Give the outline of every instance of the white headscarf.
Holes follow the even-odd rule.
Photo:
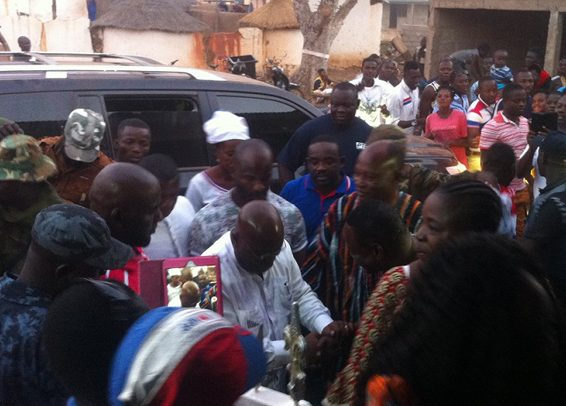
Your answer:
[[[206,134],[206,141],[210,144],[216,144],[230,140],[245,140],[249,139],[249,132],[247,123],[245,119],[227,111],[216,111],[211,118],[202,126]]]

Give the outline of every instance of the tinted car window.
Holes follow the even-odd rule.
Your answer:
[[[250,136],[254,138],[260,138],[267,142],[273,149],[274,153],[277,155],[297,128],[307,121],[311,118],[291,105],[265,97],[221,95],[217,95],[218,106],[220,110],[225,110],[246,118],[250,131]]]
[[[23,93],[21,94],[8,94],[0,95],[0,116],[10,119],[18,123],[26,134],[38,138],[49,136],[61,135],[67,118],[70,113],[76,106],[76,99],[73,93],[68,92],[44,92],[39,95]]]
[[[186,167],[205,166],[209,164],[205,140],[202,129],[202,121],[196,100],[190,97],[144,97],[136,96],[105,96],[106,107],[112,139],[115,139],[118,125],[123,120],[129,118],[140,118],[149,125],[152,134],[151,147],[150,153],[163,153],[172,157],[180,167]]]

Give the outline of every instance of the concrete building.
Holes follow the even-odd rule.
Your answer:
[[[428,32],[429,6],[429,0],[383,0],[383,7],[382,31],[396,30],[399,35],[411,53],[414,53],[422,38],[427,36]],[[395,37],[395,34],[388,34],[389,37]]]
[[[123,0],[112,4],[105,13],[94,21],[92,28],[96,31],[97,43],[101,43],[101,49],[97,49],[95,43],[95,51],[102,52],[145,56],[166,64],[176,61],[177,66],[206,67],[206,62],[202,32],[210,30],[206,24],[189,15],[180,5],[170,1],[165,3],[160,0]]]
[[[242,53],[254,55],[259,62],[258,69],[262,69],[265,59],[274,57],[283,62],[283,66],[290,72],[297,68],[301,61],[303,44],[303,38],[294,11],[292,0],[271,0],[266,5],[261,7],[240,20],[241,45]],[[367,0],[359,0],[347,17],[330,50],[329,65],[335,68],[348,68],[354,66],[359,66],[363,58],[372,53],[379,53],[381,38],[382,3],[374,3]],[[311,1],[311,10],[318,5]]]
[[[442,56],[461,49],[476,47],[481,42],[488,42],[493,50],[500,48],[508,49],[509,55],[508,65],[515,69],[522,67],[527,48],[536,46],[545,50],[544,68],[554,74],[561,53],[566,53],[566,37],[563,28],[566,15],[566,1],[560,0],[431,0],[426,68],[425,73],[430,76]]]

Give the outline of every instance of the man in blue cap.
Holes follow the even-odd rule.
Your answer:
[[[22,269],[18,278],[7,276],[0,279],[0,346],[0,404],[5,405],[64,405],[67,397],[65,391],[53,376],[46,364],[46,357],[41,344],[41,330],[49,306],[54,296],[62,291],[78,278],[98,278],[104,270],[121,266],[127,262],[131,255],[131,248],[111,237],[108,227],[103,219],[91,210],[75,205],[58,204],[43,210],[36,217],[31,233],[31,243]]]

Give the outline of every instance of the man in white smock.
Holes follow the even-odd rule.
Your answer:
[[[218,255],[220,260],[223,308],[224,317],[263,338],[265,352],[268,359],[268,372],[264,385],[285,392],[285,366],[290,360],[288,351],[284,349],[283,328],[289,323],[293,301],[299,302],[301,324],[312,332],[307,337],[307,359],[313,360],[321,356],[343,338],[350,328],[343,322],[334,322],[331,318],[328,310],[320,301],[302,277],[289,245],[284,239],[283,224],[277,210],[267,201],[253,201],[243,206],[239,214],[237,224],[231,232],[227,232],[208,249],[202,255]]]

